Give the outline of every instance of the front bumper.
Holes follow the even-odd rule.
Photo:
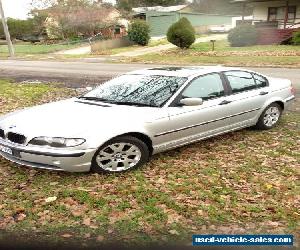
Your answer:
[[[0,139],[0,145],[8,148],[12,150],[12,155],[4,152],[0,151],[0,155],[8,160],[18,164],[27,166],[35,168],[60,171],[77,172],[86,172],[90,171],[91,163],[93,157],[95,153],[96,149],[77,150],[73,149],[56,149],[42,148],[30,147],[16,144],[8,142],[4,140]]]

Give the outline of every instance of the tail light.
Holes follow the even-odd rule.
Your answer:
[[[296,94],[296,90],[294,86],[292,84],[291,87],[291,94],[295,96]]]

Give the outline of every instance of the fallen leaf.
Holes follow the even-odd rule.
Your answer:
[[[17,207],[15,211],[17,212],[15,213],[22,213],[26,210],[24,208],[20,207],[18,209]]]
[[[267,184],[265,185],[268,190],[272,188],[274,186],[271,184]]]
[[[89,233],[87,233],[83,236],[86,238],[90,238],[91,236],[91,234]]]
[[[160,184],[164,184],[165,183],[165,179],[161,177],[162,178],[159,178],[156,182]]]
[[[170,230],[169,233],[173,235],[179,235],[179,232],[175,230]]]
[[[19,222],[19,221],[23,221],[26,217],[26,214],[22,213],[18,214],[17,214],[15,218],[17,218],[15,220]]]
[[[61,237],[68,238],[72,237],[72,235],[67,233],[60,236],[63,236]]]
[[[200,216],[203,216],[204,213],[203,210],[197,210],[197,214]]]
[[[97,241],[102,242],[104,240],[104,236],[101,235],[97,237]]]
[[[276,222],[270,221],[265,224],[272,227],[278,227],[279,226],[279,222]]]
[[[83,224],[87,226],[90,226],[91,225],[91,221],[90,218],[86,218],[83,220]]]
[[[93,225],[91,225],[90,228],[93,229],[98,229],[100,227]]]
[[[91,189],[87,189],[80,187],[78,188],[77,189],[77,190],[87,192],[91,192],[92,190]]]
[[[83,211],[78,210],[75,210],[71,211],[71,212],[74,217],[80,217],[83,213]]]
[[[53,197],[49,197],[45,199],[45,202],[48,203],[53,202],[57,200],[57,197],[55,196]]]

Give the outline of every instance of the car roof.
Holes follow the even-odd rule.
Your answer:
[[[169,66],[171,67],[166,67],[150,68],[141,70],[137,70],[132,72],[126,73],[129,75],[156,75],[169,76],[186,77],[190,77],[207,74],[209,73],[226,71],[231,70],[239,70],[248,71],[244,69],[230,67],[216,66],[182,66],[184,67],[177,66],[179,67]]]

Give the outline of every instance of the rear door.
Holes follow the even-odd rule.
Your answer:
[[[226,99],[227,103],[228,101],[227,107],[231,110],[232,114],[230,123],[236,127],[240,127],[244,126],[251,125],[256,121],[257,116],[261,113],[261,109],[268,97],[269,91],[268,82],[266,78],[258,74],[250,72],[233,70],[234,71],[229,71],[223,72],[229,86],[231,93]]]

